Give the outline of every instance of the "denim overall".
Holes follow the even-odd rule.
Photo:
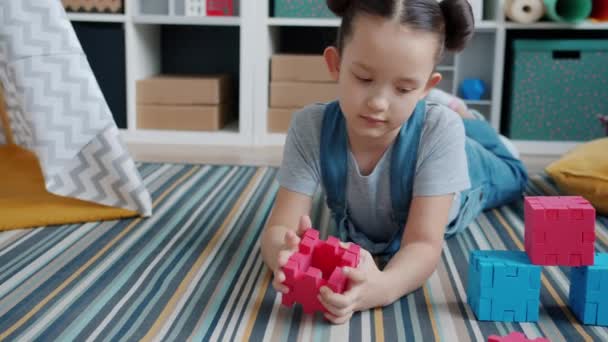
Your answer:
[[[466,138],[465,144],[468,166],[468,170],[471,187],[461,193],[461,201],[459,213],[455,220],[447,225],[446,236],[451,236],[465,229],[484,210],[498,207],[521,198],[522,194],[528,181],[527,171],[521,160],[513,156],[500,140],[495,130],[483,119],[464,119],[464,123]]]
[[[349,221],[349,212],[346,201],[348,149],[346,125],[339,103],[335,101],[327,105],[323,116],[320,146],[320,162],[322,183],[325,191],[328,206],[336,223],[339,236],[342,240],[355,242],[372,254],[386,260],[399,250],[412,198],[414,175],[415,175],[418,149],[426,114],[426,103],[420,100],[412,115],[403,125],[393,145],[390,167],[390,183],[393,221],[400,227],[387,242],[373,242]],[[465,145],[471,188],[462,192],[458,216],[446,226],[446,238],[465,229],[484,209],[498,206],[518,198],[527,181],[527,175],[522,162],[513,157],[504,146],[491,126],[485,120],[464,120],[465,130],[467,136]]]
[[[390,170],[390,181],[392,209],[392,219],[402,228],[395,232],[389,241],[381,243],[372,242],[352,224],[348,224],[349,220],[349,212],[346,202],[346,197],[348,149],[346,126],[343,114],[337,101],[327,105],[323,116],[320,149],[320,163],[322,180],[326,195],[328,206],[336,223],[338,232],[342,240],[355,242],[375,255],[391,255],[399,250],[400,243],[412,198],[413,176],[402,177],[403,174],[414,175],[416,166],[418,147],[426,113],[426,105],[424,101],[418,103],[412,115],[402,127],[394,143],[391,157]]]

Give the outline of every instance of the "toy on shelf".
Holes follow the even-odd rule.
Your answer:
[[[541,277],[541,267],[530,264],[528,257],[524,252],[508,251],[473,251],[470,258],[467,292],[468,302],[479,320],[518,322],[530,322],[537,321],[539,312]]]
[[[506,0],[504,5],[504,9],[506,17],[515,22],[525,24],[530,24],[539,21],[544,15],[546,11],[545,6],[542,0]]]
[[[595,210],[587,200],[580,196],[557,196],[553,197],[526,197],[524,205],[525,229],[525,249],[532,263],[538,265],[563,266],[578,266],[593,265],[595,234]]]
[[[604,0],[594,0],[593,3],[591,16],[594,20],[603,21],[608,21],[608,1]]]
[[[608,296],[605,294],[608,293],[608,253],[597,253],[595,256],[595,264],[590,266],[571,268],[570,279],[569,306],[582,323],[594,325],[608,326]]]
[[[234,16],[235,14],[234,4],[233,0],[206,0],[206,14],[209,16]]]
[[[185,0],[184,6],[185,10],[185,15],[188,16],[206,16],[207,11],[206,6],[206,0]]]
[[[578,23],[585,20],[591,15],[592,9],[592,0],[544,0],[545,5],[547,12],[546,11],[547,18],[553,21],[560,22]]]
[[[542,338],[528,339],[523,333],[519,332],[513,332],[506,336],[502,336],[490,335],[488,339],[488,342],[550,342],[550,340],[546,338]]]
[[[319,232],[311,227],[302,235],[298,251],[291,256],[286,264],[282,269],[286,277],[284,283],[290,291],[282,296],[282,305],[291,306],[296,303],[302,304],[304,313],[312,313],[316,311],[327,312],[318,299],[319,289],[323,286],[327,286],[337,293],[343,293],[346,288],[347,279],[341,268],[346,266],[354,268],[358,266],[360,247],[352,243],[345,247],[341,245],[340,240],[334,237],[330,237],[325,241],[319,239]]]
[[[486,86],[483,80],[479,79],[464,79],[461,84],[460,88],[460,92],[463,99],[470,100],[480,100],[486,92]]]

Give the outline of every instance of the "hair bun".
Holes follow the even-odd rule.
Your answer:
[[[339,17],[343,17],[352,3],[354,1],[352,0],[327,0],[327,5],[330,10]]]
[[[471,6],[467,0],[443,0],[440,5],[445,21],[445,46],[448,50],[459,51],[463,49],[471,38],[474,31],[474,19]]]

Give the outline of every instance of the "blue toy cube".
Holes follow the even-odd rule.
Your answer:
[[[586,324],[595,325],[608,326],[608,253],[595,253],[594,266],[587,266],[572,268],[570,274],[570,281],[569,304],[571,308],[582,323]]]
[[[533,322],[538,320],[540,298],[541,276],[541,267],[532,264],[525,252],[515,251],[472,251],[470,259],[467,292],[468,302],[479,320],[514,322]]]

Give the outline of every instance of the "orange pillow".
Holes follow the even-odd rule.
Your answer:
[[[608,215],[608,138],[601,138],[579,146],[571,151],[555,162],[549,165],[546,170],[550,177],[554,180],[561,191],[570,195],[581,195],[591,202],[599,214]]]

